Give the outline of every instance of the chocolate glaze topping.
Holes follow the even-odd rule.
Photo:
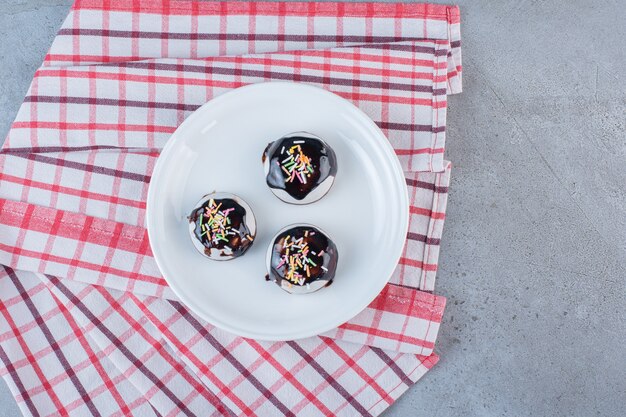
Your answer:
[[[335,244],[324,234],[316,228],[309,226],[296,226],[281,233],[274,239],[270,263],[270,273],[277,284],[282,286],[284,280],[294,286],[305,287],[316,281],[325,281],[328,286],[334,277],[338,259],[338,253]]]
[[[190,223],[195,223],[194,236],[205,248],[205,254],[210,257],[213,249],[217,249],[222,257],[237,257],[243,254],[252,244],[254,237],[246,224],[246,209],[232,199],[228,198],[221,199],[210,199],[200,206],[193,210],[189,217]]]
[[[335,176],[337,171],[336,157],[333,150],[318,139],[296,135],[288,136],[271,143],[265,149],[262,159],[264,161],[269,157],[269,171],[265,180],[269,187],[284,190],[296,200],[302,200],[314,189],[330,176]]]

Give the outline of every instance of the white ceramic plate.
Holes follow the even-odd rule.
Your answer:
[[[383,133],[364,113],[347,101],[322,89],[297,83],[264,83],[243,87],[222,95],[205,104],[186,119],[174,133],[158,159],[149,188],[147,207],[147,226],[152,250],[160,270],[171,288],[184,303],[202,318],[216,326],[241,336],[263,340],[293,340],[323,333],[349,320],[366,307],[383,288],[399,261],[408,227],[408,199],[404,175],[393,150]],[[275,197],[265,183],[261,155],[269,142],[293,131],[307,131],[319,136],[335,150],[338,162],[338,171],[334,185],[326,196],[317,202],[303,206],[289,205]],[[326,231],[337,245],[339,256],[338,267],[333,285],[311,294],[291,295],[266,280],[265,254],[271,238],[278,230],[291,223],[310,223]],[[203,195],[214,191],[226,191],[240,196],[252,207],[257,221],[257,235],[253,245],[243,257],[224,262],[211,261],[198,253],[189,237],[187,216]]]

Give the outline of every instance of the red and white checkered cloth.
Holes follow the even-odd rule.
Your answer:
[[[451,165],[443,160],[447,94],[461,90],[459,15],[457,7],[414,4],[157,2],[147,6],[126,0],[89,0],[76,2],[35,77],[0,155],[0,265],[0,331],[0,370],[26,415],[378,415],[437,361],[433,349],[446,300],[425,291],[433,291]],[[213,97],[240,85],[271,80],[288,80],[318,85],[349,99],[367,113],[386,132],[406,172],[412,213],[406,247],[391,281],[367,309],[342,326],[319,337],[290,342],[268,343],[232,336],[201,321],[177,301],[159,273],[151,253],[144,224],[146,195],[152,169],[163,144],[189,113]]]

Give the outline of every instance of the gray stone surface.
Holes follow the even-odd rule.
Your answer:
[[[461,0],[465,93],[450,98],[447,157],[455,164],[441,254],[437,292],[448,297],[448,305],[437,348],[442,357],[440,363],[383,415],[386,416],[623,416],[626,412],[626,52],[626,6],[620,1],[511,1]],[[69,7],[68,1],[15,3],[0,0],[0,101],[0,135],[6,133],[32,76]],[[0,389],[0,417],[19,415],[11,396],[3,385]]]

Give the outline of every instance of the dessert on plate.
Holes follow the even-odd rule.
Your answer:
[[[334,181],[337,170],[337,162],[335,153],[323,140],[312,134],[305,132],[296,132],[287,135],[269,144],[264,151],[262,158],[267,185],[276,196],[287,203],[296,204],[309,204],[322,198],[330,189]]]
[[[244,254],[253,244],[256,232],[256,223],[254,215],[249,205],[236,195],[223,192],[214,192],[203,197],[196,205],[188,217],[189,223],[189,231],[193,244],[200,253],[213,260],[228,260],[236,258]]]
[[[268,270],[267,280],[274,281],[285,291],[295,294],[304,294],[314,292],[331,284],[335,275],[338,259],[337,247],[329,237],[317,227],[306,224],[296,224],[283,229],[273,238],[268,249],[266,262]]]

